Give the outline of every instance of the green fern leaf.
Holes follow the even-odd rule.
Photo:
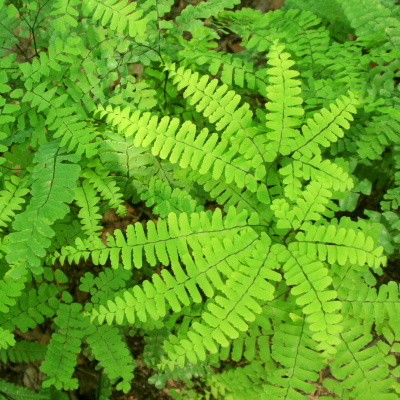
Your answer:
[[[126,281],[130,278],[131,274],[123,268],[121,267],[115,270],[106,267],[95,279],[92,273],[88,272],[81,278],[81,285],[79,286],[80,290],[88,292],[92,295],[91,302],[95,304],[106,304],[107,300],[113,298],[116,291],[126,287],[127,283]]]
[[[80,352],[80,347],[82,339],[89,328],[89,321],[87,317],[85,318],[81,312],[81,304],[74,303],[70,305],[64,304],[60,304],[55,321],[58,328],[57,332],[53,334],[47,349],[46,360],[40,365],[40,370],[46,374],[47,378],[43,383],[43,387],[47,387],[54,385],[57,389],[72,390],[78,388],[78,383],[77,379],[72,377],[76,363],[76,354]]]
[[[316,182],[312,182],[307,186],[307,190],[301,193],[304,199],[299,196],[296,201],[297,206],[291,207],[285,199],[278,199],[273,201],[271,208],[274,212],[276,217],[279,219],[277,223],[277,228],[282,229],[289,228],[293,230],[303,229],[303,225],[308,221],[317,221],[321,219],[321,215],[326,215],[326,204],[330,203],[328,199],[332,196],[332,193],[326,189],[326,185]]]
[[[46,255],[45,249],[50,246],[50,239],[55,235],[54,230],[50,227],[57,219],[61,219],[68,213],[69,207],[65,204],[72,201],[73,197],[72,189],[76,187],[80,166],[73,163],[78,160],[80,156],[66,155],[59,148],[59,141],[54,141],[42,145],[35,158],[37,164],[33,172],[32,198],[24,213],[18,214],[13,223],[14,232],[10,234],[8,248],[10,252],[6,256],[8,263],[23,263],[22,267],[29,267],[39,274],[43,269],[40,265],[40,258]],[[14,270],[14,275],[19,275],[21,271]],[[62,161],[72,161],[72,163],[66,163]]]
[[[7,314],[0,314],[0,320],[3,326],[8,329],[13,330],[17,327],[22,331],[25,332],[30,328],[35,328],[37,324],[43,323],[45,318],[43,317],[52,317],[58,307],[58,302],[54,297],[59,291],[54,284],[50,284],[42,283],[41,289],[39,293],[32,287],[21,294],[16,304],[12,306]]]
[[[4,183],[7,190],[0,191],[0,202],[2,203],[0,206],[0,225],[7,228],[7,222],[11,221],[10,217],[15,217],[15,212],[13,211],[21,210],[21,206],[20,204],[25,202],[24,197],[28,192],[29,194],[29,189],[24,187],[27,183],[27,179],[20,178],[15,175],[12,175],[9,181],[5,181]]]
[[[26,277],[22,277],[18,279],[13,279],[6,275],[0,281],[0,312],[6,314],[10,311],[9,306],[13,306],[16,304],[16,300],[13,298],[19,298],[22,294],[25,287]]]
[[[82,7],[84,15],[87,16],[92,13],[91,20],[96,21],[101,20],[101,25],[108,25],[110,29],[119,33],[128,32],[130,37],[134,37],[138,35],[143,35],[145,32],[147,22],[145,18],[139,19],[143,13],[140,9],[134,13],[138,4],[134,2],[128,4],[127,0],[118,3],[116,0],[109,0],[105,2],[90,1],[84,0]]]
[[[53,8],[51,15],[55,15],[62,14],[60,18],[52,19],[52,24],[55,29],[63,33],[71,27],[77,27],[78,21],[74,17],[80,16],[78,12],[74,7],[79,5],[81,3],[77,0],[72,0],[67,6],[61,1],[56,2],[52,4]]]
[[[46,351],[46,345],[40,344],[33,342],[23,340],[15,343],[15,345],[5,350],[4,349],[0,350],[0,358],[4,364],[9,360],[14,363],[18,362],[23,363],[28,363],[31,361],[36,361],[41,359],[45,357]]]
[[[81,211],[79,212],[78,217],[81,218],[81,222],[86,234],[91,238],[99,235],[99,231],[103,227],[99,225],[99,221],[103,218],[100,214],[97,214],[100,208],[96,206],[100,200],[96,195],[96,191],[89,181],[85,180],[82,184],[82,186],[75,189],[75,200],[77,205],[81,207]]]
[[[104,140],[100,143],[99,153],[101,161],[103,165],[103,170],[111,173],[116,174],[115,179],[121,191],[125,197],[129,197],[136,189],[156,173],[157,167],[155,163],[155,157],[150,154],[146,148],[142,147],[135,147],[133,144],[133,137],[125,138],[120,135],[110,132],[104,132]]]
[[[101,366],[104,367],[104,371],[108,376],[110,380],[122,378],[122,382],[119,382],[117,386],[117,390],[123,390],[126,394],[131,388],[130,382],[134,378],[133,371],[135,363],[126,345],[119,334],[118,329],[103,325],[103,326],[98,327],[96,331],[87,337],[87,341],[90,346],[93,353],[97,360],[99,360]]]
[[[299,232],[296,236],[297,242],[290,243],[289,248],[295,250],[299,250],[300,254],[317,255],[321,261],[326,261],[331,264],[337,263],[343,266],[348,262],[362,266],[367,263],[371,268],[376,268],[385,263],[385,257],[381,257],[383,249],[383,247],[376,247],[373,238],[369,236],[365,236],[363,232],[350,229],[341,228],[337,230],[334,225],[327,226],[323,225],[317,226],[307,223],[302,226],[303,232]]]
[[[292,287],[291,292],[296,298],[296,303],[302,307],[302,312],[307,315],[306,321],[311,331],[316,332],[310,337],[319,343],[316,349],[323,351],[323,356],[327,358],[336,353],[335,346],[341,342],[335,335],[343,330],[340,323],[344,317],[336,312],[341,309],[341,302],[336,300],[338,294],[333,290],[325,290],[331,284],[332,279],[328,274],[328,269],[319,261],[313,260],[306,255],[302,256],[296,251],[293,252],[281,245],[273,245],[271,251],[278,255],[278,260],[284,263],[283,268],[285,275],[286,283]]]
[[[353,398],[365,400],[373,398],[376,399],[397,399],[397,394],[388,392],[394,384],[394,377],[390,377],[388,366],[385,361],[385,353],[380,350],[378,346],[374,345],[364,349],[363,348],[369,345],[372,340],[371,334],[365,332],[365,327],[358,324],[357,320],[353,319],[343,322],[344,330],[341,335],[343,342],[337,347],[338,353],[334,361],[330,363],[331,370],[334,377],[342,381],[340,386],[345,389],[349,389],[348,394]]]
[[[14,338],[14,335],[9,331],[2,328],[0,328],[0,349],[6,349],[11,346],[14,346],[16,342]]]
[[[121,200],[122,195],[116,181],[109,175],[108,171],[103,171],[101,161],[95,158],[82,172],[82,176],[86,178],[96,189],[100,194],[101,197],[108,201],[110,208],[116,208],[117,214],[122,215],[126,215],[126,209],[123,204],[123,200]]]

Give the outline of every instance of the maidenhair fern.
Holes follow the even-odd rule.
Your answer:
[[[0,174],[0,361],[36,364],[44,378],[37,393],[0,381],[0,392],[17,398],[64,399],[65,392],[80,388],[77,356],[94,364],[98,399],[109,399],[113,388],[129,393],[138,366],[155,371],[148,381],[161,389],[172,379],[185,381],[186,388],[168,390],[172,398],[223,399],[306,399],[324,386],[325,399],[399,399],[400,304],[398,284],[393,279],[377,280],[387,266],[399,259],[400,200],[399,11],[393,0],[365,0],[287,1],[283,9],[265,14],[239,6],[239,0],[209,0],[186,6],[172,22],[173,0],[34,2],[0,2]],[[221,34],[240,37],[244,51],[226,54],[216,47]],[[29,341],[25,334],[39,326],[49,334],[46,342]],[[131,336],[140,335],[145,343],[142,355],[132,354]],[[119,226],[105,226],[105,215],[114,215]],[[134,209],[141,209],[141,217],[132,215]]]

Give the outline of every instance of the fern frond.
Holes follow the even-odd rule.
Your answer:
[[[0,391],[3,397],[10,400],[17,399],[47,400],[55,399],[60,400],[68,400],[68,395],[62,391],[58,391],[53,388],[49,389],[43,389],[41,386],[39,392],[33,392],[25,387],[17,386],[11,383],[2,380],[0,383]],[[5,397],[9,395],[11,397]]]
[[[224,372],[220,374],[211,376],[207,378],[207,383],[214,389],[214,393],[221,396],[220,398],[225,398],[230,395],[234,394],[236,400],[245,400],[250,398],[259,399],[265,398],[267,396],[270,399],[277,400],[281,398],[280,396],[272,397],[270,393],[266,395],[265,390],[265,385],[268,381],[269,375],[264,364],[260,360],[256,360],[251,363],[241,368],[235,368]]]
[[[256,318],[255,322],[249,324],[249,329],[246,333],[241,332],[238,339],[233,340],[231,345],[226,348],[221,347],[219,357],[222,360],[226,360],[230,358],[234,361],[239,362],[243,358],[248,361],[251,362],[259,358],[265,362],[271,361],[270,352],[270,339],[272,335],[272,327],[268,319],[265,318],[262,324]],[[263,328],[260,332],[259,325],[263,325]]]
[[[397,336],[400,334],[400,327],[399,312],[400,308],[399,291],[398,285],[394,282],[390,282],[386,285],[382,285],[378,291],[374,288],[368,287],[365,283],[346,290],[342,290],[338,292],[343,305],[342,311],[350,314],[365,325],[374,323],[380,326],[384,323],[390,327]]]
[[[258,20],[255,26],[251,25],[241,29],[241,34],[246,36],[242,45],[249,49],[257,49],[258,52],[269,51],[271,47],[277,39],[282,42],[289,45],[292,41],[295,49],[296,42],[300,39],[299,34],[304,34],[305,31],[319,24],[320,20],[316,15],[308,11],[301,11],[299,9],[286,11],[278,10],[272,13],[266,13]]]
[[[57,221],[54,226],[56,233],[53,240],[52,244],[48,249],[49,254],[45,257],[49,260],[52,256],[52,254],[62,247],[74,244],[77,238],[83,239],[87,236],[82,232],[82,228],[76,215],[77,214],[71,212],[68,217],[65,217],[63,221]]]
[[[249,329],[247,322],[256,320],[255,314],[260,314],[262,309],[257,300],[265,302],[273,299],[274,288],[269,281],[281,281],[281,275],[272,270],[278,266],[272,255],[268,255],[271,242],[267,236],[263,235],[261,240],[252,244],[253,256],[239,259],[234,263],[230,262],[230,266],[233,270],[226,281],[218,288],[224,295],[217,295],[215,299],[206,303],[208,311],[202,312],[200,320],[193,323],[187,334],[187,338],[179,341],[169,348],[169,357],[181,367],[185,364],[185,357],[193,364],[197,364],[197,357],[201,360],[205,360],[205,349],[215,354],[217,350],[214,340],[223,347],[228,347],[231,340],[239,337],[238,331],[245,331]],[[220,257],[229,259],[226,250],[215,241],[212,248],[204,248],[205,255],[212,262]]]
[[[128,226],[126,233],[126,239],[119,229],[114,230],[115,238],[108,234],[107,248],[100,240],[90,242],[77,239],[75,248],[65,247],[56,256],[63,264],[67,257],[69,262],[79,262],[80,257],[88,258],[91,254],[93,263],[104,265],[109,258],[114,269],[118,268],[120,254],[125,269],[132,269],[132,264],[139,269],[143,266],[142,253],[144,249],[146,258],[150,265],[155,266],[157,257],[165,265],[179,265],[178,256],[185,257],[189,254],[188,245],[195,251],[201,250],[199,246],[209,244],[213,237],[225,237],[232,238],[241,230],[248,231],[250,235],[254,231],[246,226],[249,213],[245,210],[238,214],[233,206],[223,220],[221,210],[217,208],[211,216],[205,212],[194,213],[189,217],[183,213],[178,216],[171,212],[168,217],[168,224],[160,218],[156,225],[150,219],[147,223],[147,239],[142,224],[138,223]],[[250,221],[258,222],[255,213],[250,217]],[[186,240],[187,235],[190,239]]]
[[[103,170],[116,174],[115,179],[124,197],[128,197],[134,190],[143,181],[147,180],[156,173],[155,157],[149,153],[148,149],[144,147],[135,147],[133,144],[133,137],[126,137],[110,132],[103,132],[104,138],[100,145],[99,152],[100,158],[103,165]]]
[[[296,150],[294,157],[298,156],[297,152],[310,158],[322,153],[318,145],[329,147],[331,143],[336,141],[344,136],[343,130],[340,128],[350,129],[349,121],[353,121],[352,113],[356,113],[355,105],[359,104],[355,98],[353,93],[349,92],[349,97],[344,96],[336,100],[336,104],[332,103],[330,106],[331,112],[324,108],[317,113],[313,114],[312,118],[307,119],[307,123],[302,125],[302,135],[293,139],[289,139],[291,148]]]
[[[116,328],[111,328],[105,325],[99,327],[87,337],[87,341],[94,355],[104,369],[110,380],[122,378],[122,381],[117,384],[117,390],[121,390],[126,394],[131,388],[130,382],[134,379],[133,369],[135,368],[135,362],[120,334]]]
[[[245,209],[251,214],[255,209],[263,215],[271,215],[271,211],[263,205],[269,205],[276,196],[282,194],[282,183],[279,176],[273,166],[269,170],[269,172],[274,172],[268,174],[268,182],[272,186],[268,187],[264,184],[260,184],[256,193],[249,189],[248,188],[244,191],[235,185],[229,185],[221,179],[213,179],[213,174],[210,172],[206,174],[202,175],[197,171],[191,171],[189,174],[190,178],[197,183],[204,186],[203,187],[208,193],[209,191],[211,197],[215,198],[218,203],[226,205],[224,210],[226,211],[232,206],[234,206],[241,210],[241,209]],[[269,221],[270,217],[264,219]]]
[[[15,122],[15,115],[18,115],[21,111],[21,106],[16,104],[4,104],[6,100],[2,98],[3,107],[1,107],[0,112],[0,125],[6,126],[10,123]],[[5,84],[8,80],[7,74],[4,72],[0,78],[2,87],[1,89],[7,91],[11,90],[11,87]],[[6,137],[3,132],[2,139]],[[7,148],[3,149],[6,150]]]
[[[323,350],[322,355],[327,358],[336,353],[335,346],[341,342],[336,335],[342,331],[340,323],[344,317],[336,312],[341,309],[341,302],[336,300],[338,294],[333,290],[325,290],[331,285],[332,279],[328,274],[328,270],[320,261],[316,261],[305,255],[301,256],[298,252],[287,249],[282,245],[274,244],[270,250],[277,255],[280,262],[284,263],[283,268],[285,275],[286,283],[292,287],[291,292],[296,298],[296,303],[302,307],[302,312],[307,315],[306,322],[312,332],[316,332],[310,337],[319,343],[316,350]]]
[[[165,358],[166,352],[163,343],[168,337],[171,332],[169,328],[170,324],[156,331],[145,331],[146,336],[144,337],[146,344],[143,353],[143,362],[150,367],[156,368],[160,360],[162,361],[157,373],[149,379],[149,383],[154,384],[157,388],[161,388],[165,387],[166,381],[171,378],[176,381],[181,379],[189,384],[190,380],[194,377],[203,377],[213,373],[207,362],[199,362],[196,364],[188,364],[183,367],[185,368],[175,368],[172,370],[169,368],[164,368]]]
[[[24,196],[29,193],[29,189],[25,188],[27,182],[27,178],[20,178],[15,175],[11,175],[10,180],[6,180],[4,183],[6,190],[2,190],[0,193],[0,226],[7,227],[7,222],[11,221],[11,217],[15,217],[15,211],[20,210],[22,208],[20,204],[25,202]]]
[[[120,190],[116,182],[112,176],[109,176],[109,172],[103,170],[101,161],[98,159],[94,159],[82,172],[82,176],[86,178],[89,183],[99,192],[102,198],[108,201],[110,208],[116,208],[116,213],[119,215],[125,215],[127,211],[122,199],[123,195]]]
[[[316,226],[306,222],[300,229],[305,232],[298,232],[295,238],[295,242],[290,243],[289,248],[294,250],[298,250],[301,255],[307,254],[310,256],[318,257],[320,261],[326,261],[330,264],[339,263],[337,264],[344,266],[349,260],[352,265],[357,264],[361,266],[367,264],[372,268],[377,268],[381,265],[385,265],[386,257],[382,257],[383,247],[376,247],[373,238],[365,235],[362,231],[342,228],[338,229],[333,225],[328,226],[322,225]]]
[[[72,377],[76,363],[76,356],[80,351],[80,347],[82,340],[90,326],[88,318],[81,313],[82,306],[78,303],[68,304],[61,303],[57,312],[57,316],[54,321],[58,329],[52,336],[47,348],[46,359],[40,366],[40,370],[46,374],[47,378],[43,383],[44,388],[54,385],[57,389],[72,390],[78,388],[78,380]]]
[[[63,62],[67,63],[71,65],[73,62],[72,57],[80,54],[79,50],[75,46],[80,42],[80,38],[72,37],[70,36],[64,41],[58,37],[56,37],[53,43],[49,44],[48,50],[48,54],[45,52],[40,52],[32,61],[32,63],[27,63],[17,64],[23,74],[26,81],[26,88],[30,91],[34,83],[39,83],[43,79],[47,81],[46,77],[49,77],[51,70],[58,72],[65,70],[67,67],[63,65],[59,65]],[[59,99],[57,99],[56,106],[64,103],[61,99],[66,99],[65,94]],[[57,107],[55,107],[53,113],[54,111],[56,116],[58,113]],[[51,117],[48,117],[50,122]],[[69,9],[72,10],[73,6]]]
[[[80,157],[76,155],[65,155],[63,150],[59,148],[59,140],[41,145],[35,157],[36,165],[33,172],[32,199],[24,212],[17,215],[13,223],[14,232],[9,235],[8,253],[6,258],[9,263],[22,263],[21,267],[29,267],[37,273],[42,273],[40,257],[44,257],[46,253],[45,249],[49,247],[55,232],[50,226],[58,219],[62,219],[69,211],[67,204],[73,200],[73,190],[76,186],[81,167],[75,163]],[[73,163],[65,163],[66,160]],[[21,273],[14,270],[16,274]]]
[[[9,360],[14,363],[18,362],[23,363],[28,363],[31,361],[35,361],[39,360],[45,356],[46,352],[46,345],[41,344],[24,340],[15,343],[15,345],[5,350],[4,349],[0,350],[0,358],[2,362],[6,364]]]
[[[0,349],[6,349],[10,347],[10,346],[14,346],[16,342],[14,338],[14,335],[8,330],[4,329],[0,327]]]
[[[268,158],[271,162],[276,158],[278,154],[286,155],[290,154],[293,150],[288,143],[292,143],[291,138],[296,138],[300,136],[299,132],[292,128],[299,125],[301,121],[300,117],[304,114],[304,110],[300,106],[303,102],[302,98],[298,96],[301,92],[300,85],[300,81],[292,79],[300,74],[296,71],[288,69],[296,63],[289,59],[290,53],[283,53],[284,45],[279,46],[276,40],[268,53],[269,60],[266,62],[273,67],[269,68],[267,72],[270,84],[267,88],[267,94],[269,101],[265,106],[269,112],[266,117],[267,120],[266,127],[273,132],[267,132],[267,138],[271,141],[267,144],[266,149],[269,154]]]
[[[390,50],[399,49],[398,44],[400,40],[400,22],[395,18],[391,17],[391,10],[381,4],[372,0],[366,0],[361,4],[353,0],[336,0],[341,6],[344,13],[350,21],[351,26],[355,29],[356,36],[359,36],[365,46],[372,46],[377,43],[384,43],[380,50]]]
[[[176,65],[165,66],[165,68],[173,78],[173,84],[176,85],[178,90],[186,89],[183,94],[184,99],[190,97],[190,106],[196,105],[196,111],[203,114],[211,123],[215,123],[215,127],[217,131],[224,130],[220,136],[224,139],[230,140],[235,134],[241,138],[249,134],[250,123],[253,113],[249,110],[250,106],[246,103],[237,108],[242,97],[232,91],[227,91],[229,86],[225,85],[218,86],[218,80],[214,79],[208,82],[209,78],[207,75],[200,76],[198,72],[192,73],[192,71],[183,67],[176,69]]]
[[[106,25],[113,31],[120,33],[128,33],[130,37],[134,37],[138,35],[143,35],[146,29],[147,19],[141,17],[143,13],[141,10],[135,11],[139,3],[133,2],[130,3],[126,0],[119,2],[116,0],[99,1],[95,0],[93,1],[85,0],[82,4],[83,15],[86,17],[92,14],[90,18],[94,21],[98,21],[101,20],[101,25]]]
[[[240,0],[211,0],[206,3],[201,2],[195,7],[192,5],[188,5],[181,13],[176,19],[177,23],[171,31],[172,34],[177,35],[185,30],[190,31],[197,25],[198,19],[203,18],[207,19],[212,15],[217,15],[225,9],[229,9],[234,7],[234,5],[240,4]]]
[[[400,187],[397,187],[392,189],[388,189],[386,193],[384,195],[384,200],[381,201],[381,206],[382,210],[397,210],[400,206]],[[392,224],[393,228],[397,229],[397,224]],[[388,216],[390,215],[386,213]]]
[[[283,164],[283,168],[280,168],[279,173],[287,177],[282,181],[285,185],[285,194],[289,199],[294,200],[301,195],[301,190],[302,184],[299,178],[302,178],[307,181],[309,180],[319,182],[325,185],[326,188],[333,188],[334,191],[340,191],[342,192],[353,189],[354,184],[352,179],[349,175],[342,167],[328,159],[322,160],[322,156],[318,155],[310,159],[305,156],[297,157],[287,161]]]
[[[161,218],[165,218],[172,212],[178,214],[183,212],[189,215],[195,212],[201,212],[203,208],[190,194],[183,190],[176,188],[172,190],[171,185],[164,181],[153,176],[147,186],[142,185],[140,197],[143,201],[146,201],[146,206],[150,207],[154,206],[152,213],[159,214]]]
[[[269,376],[268,381],[273,385],[265,385],[265,392],[278,398],[287,397],[295,399],[306,398],[299,395],[296,389],[308,393],[315,391],[315,386],[310,383],[318,380],[319,376],[318,372],[323,368],[326,363],[314,349],[317,347],[317,343],[310,337],[313,333],[308,330],[304,320],[300,318],[296,321],[287,322],[276,326],[274,336],[272,342],[272,348],[271,357],[282,365],[283,369],[281,373]]]
[[[92,295],[91,302],[95,304],[106,304],[107,300],[114,298],[115,292],[125,287],[126,287],[126,282],[131,277],[131,273],[123,268],[116,269],[104,268],[95,279],[91,272],[87,272],[81,279],[81,285],[79,286],[80,290],[88,292]]]
[[[400,139],[400,113],[396,106],[389,103],[387,107],[381,106],[376,108],[380,115],[374,116],[365,123],[365,127],[359,124],[354,125],[351,131],[356,137],[357,146],[360,148],[357,151],[362,159],[379,160],[386,147],[392,146],[396,146]],[[394,74],[383,74],[386,78],[385,83],[381,82],[378,83],[379,86],[383,85],[387,87],[393,82]],[[365,99],[365,104],[371,103],[372,96],[370,96]],[[374,79],[372,85],[375,85],[377,80]],[[383,100],[381,96],[379,100]],[[364,108],[369,107],[365,105]]]
[[[121,78],[120,84],[115,87],[114,94],[108,101],[111,104],[123,106],[130,106],[134,109],[145,111],[149,110],[155,107],[158,102],[156,97],[157,93],[155,90],[151,89],[147,83],[143,82],[136,82],[136,78],[132,76],[128,76],[125,78]],[[125,88],[121,87],[125,84]]]
[[[71,29],[68,27],[73,27],[73,28],[78,26],[78,22],[75,17],[79,17],[79,12],[73,7],[81,4],[79,0],[72,0],[67,4],[62,1],[52,3],[53,12],[52,10],[51,15],[57,15],[62,14],[62,16],[51,20],[51,23],[54,28],[62,33]]]
[[[45,317],[49,318],[53,316],[58,306],[58,302],[54,296],[60,292],[54,284],[41,283],[39,293],[33,286],[21,293],[15,305],[11,306],[7,313],[0,313],[0,325],[11,331],[18,327],[22,332],[26,332],[29,328],[34,329],[36,325],[44,322]],[[11,290],[7,292],[11,295],[12,291]]]
[[[208,67],[209,72],[213,75],[217,75],[222,66],[221,76],[220,78],[223,83],[229,86],[236,85],[241,88],[244,88],[252,90],[257,89],[262,96],[267,97],[266,86],[266,82],[265,78],[267,69],[263,68],[255,70],[254,64],[251,62],[245,62],[241,59],[231,54],[222,54],[210,51],[210,52],[187,50],[180,52],[180,55],[194,60],[198,65],[209,64]]]
[[[231,232],[237,232],[240,225],[244,223],[247,213],[242,213],[236,217],[233,207],[230,214],[225,218],[224,224],[220,218],[220,213],[215,213],[218,217],[212,220],[213,228],[218,230],[218,234],[213,234],[208,222],[204,217],[200,221],[192,214],[192,225],[194,229],[208,230],[207,235],[193,234],[187,220],[181,218],[181,233],[174,228],[171,233],[177,238],[175,247],[173,240],[167,241],[168,256],[164,247],[164,241],[160,241],[158,246],[156,240],[150,245],[143,246],[150,264],[155,262],[153,250],[155,241],[158,256],[165,266],[169,264],[168,254],[171,260],[171,265],[175,278],[168,270],[162,269],[161,274],[165,282],[155,273],[152,278],[153,283],[147,282],[143,284],[144,291],[140,286],[135,286],[134,289],[123,293],[125,300],[118,296],[114,301],[107,301],[108,309],[103,306],[94,309],[92,318],[98,317],[101,324],[106,318],[109,324],[116,318],[117,323],[122,324],[125,315],[129,323],[134,323],[136,313],[141,321],[145,322],[148,314],[152,319],[157,320],[165,315],[166,311],[166,299],[174,311],[180,311],[180,304],[189,305],[190,301],[186,289],[195,303],[201,302],[201,297],[196,285],[202,289],[206,296],[211,297],[215,296],[215,289],[222,290],[224,284],[220,277],[219,272],[229,278],[232,268],[226,263],[225,258],[233,259],[246,254],[246,249],[255,239],[257,235],[250,229],[244,229],[241,235],[231,235]],[[212,243],[217,248],[204,254],[200,248]],[[224,247],[217,239],[224,230],[225,224]],[[141,257],[141,251],[132,253],[136,262],[137,257]],[[184,263],[186,271],[182,268],[178,260],[178,254]],[[152,229],[149,238],[156,237],[156,231]],[[193,250],[193,254],[190,256],[187,245],[188,243]],[[168,225],[171,227],[178,227],[176,219],[175,222]],[[126,258],[131,257],[129,249],[126,254]],[[161,231],[165,237],[165,225]],[[156,227],[160,227],[160,218]],[[171,222],[174,214],[170,213]],[[189,235],[186,243],[185,235]],[[128,244],[132,244],[128,238]]]
[[[349,23],[339,3],[335,1],[326,2],[323,7],[320,2],[312,0],[287,0],[284,5],[283,10],[290,9],[300,9],[305,11],[309,11],[321,18],[326,24],[331,36],[338,42],[342,42],[348,39],[347,33],[352,31]]]
[[[31,108],[37,108],[37,112],[39,113],[42,111],[47,110],[46,112],[52,113],[52,117],[48,119],[50,123],[58,111],[59,111],[61,115],[61,110],[57,110],[67,99],[69,95],[65,94],[61,96],[56,96],[57,87],[53,87],[47,91],[47,87],[51,85],[51,81],[48,77],[46,80],[35,86],[35,87],[32,91],[28,90],[25,94],[22,100],[23,103],[30,102]],[[29,82],[28,87],[33,85],[33,79],[27,81]],[[20,65],[26,65],[25,63]],[[46,109],[50,108],[50,110]]]
[[[99,223],[103,217],[101,215],[96,213],[99,211],[99,207],[95,206],[101,201],[96,195],[97,193],[92,184],[87,180],[85,180],[80,187],[75,188],[75,199],[76,203],[81,209],[78,216],[81,220],[82,228],[89,237],[89,241],[92,237],[96,237],[100,234],[97,232],[103,228]]]
[[[67,148],[68,143],[68,151],[71,152],[76,149],[77,154],[82,154],[85,152],[87,157],[90,158],[97,153],[99,144],[95,140],[99,133],[95,131],[84,121],[80,120],[79,116],[75,115],[67,115],[69,116],[57,117],[55,120],[49,127],[49,129],[54,131],[54,138],[62,137],[60,147],[64,146]]]
[[[378,400],[382,399],[394,400],[398,398],[398,395],[390,391],[395,383],[395,378],[389,374],[389,369],[385,359],[387,354],[376,345],[372,345],[373,338],[370,333],[366,333],[365,326],[359,324],[356,319],[350,319],[342,324],[344,329],[342,334],[340,334],[342,341],[337,347],[337,355],[334,361],[330,362],[330,366],[333,376],[342,382],[338,385],[345,391],[347,396],[357,399],[365,400],[373,398]]]
[[[208,138],[208,129],[204,128],[195,139],[196,126],[189,120],[182,124],[178,132],[179,120],[175,118],[163,117],[158,124],[158,116],[150,116],[150,113],[144,113],[141,117],[140,112],[136,111],[129,117],[130,109],[126,108],[121,112],[118,107],[114,111],[109,105],[106,110],[100,105],[98,112],[101,116],[108,115],[107,120],[114,125],[118,125],[118,130],[128,136],[136,132],[134,143],[135,147],[152,145],[152,154],[163,159],[168,158],[170,162],[174,164],[179,162],[180,168],[185,168],[190,165],[191,169],[199,169],[200,174],[205,174],[213,167],[213,178],[224,177],[226,183],[231,183],[234,179],[238,187],[243,188],[246,184],[251,191],[256,192],[259,185],[251,170],[251,163],[241,158],[231,161],[240,147],[236,144],[227,150],[228,141],[223,139],[217,144],[218,136],[215,132]],[[226,120],[222,126],[228,122]]]
[[[8,313],[10,309],[9,306],[15,306],[16,302],[15,298],[19,298],[22,294],[25,288],[25,283],[27,280],[27,278],[23,276],[17,279],[13,279],[6,275],[0,281],[0,312],[6,314]]]
[[[274,212],[276,217],[279,218],[276,226],[280,229],[284,229],[289,228],[294,230],[303,229],[303,224],[306,225],[306,221],[316,221],[320,220],[322,215],[333,217],[325,205],[330,204],[329,200],[332,195],[330,191],[326,189],[326,185],[316,182],[311,182],[306,188],[296,200],[297,206],[291,207],[285,199],[277,199],[273,201],[271,208]]]
[[[1,40],[2,46],[5,46],[0,50],[1,60],[1,67],[6,67],[14,61],[15,56],[5,55],[12,46],[18,40],[13,33],[13,29],[15,29],[16,21],[14,17],[16,12],[18,11],[14,4],[7,4],[6,6],[3,2],[0,11],[0,15],[3,27],[3,32]],[[1,89],[2,87],[1,93],[5,93],[9,91],[0,85]]]

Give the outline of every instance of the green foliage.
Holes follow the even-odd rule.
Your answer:
[[[45,361],[41,364],[41,370],[47,375],[48,379],[44,381],[43,387],[48,387],[53,384],[57,389],[65,388],[67,390],[75,389],[79,386],[77,379],[72,377],[76,361],[74,354],[79,353],[81,341],[83,337],[88,335],[88,332],[93,330],[82,313],[80,313],[81,307],[78,303],[74,303],[70,305],[61,303],[57,315],[54,321],[58,328],[53,334],[47,349],[46,357]]]
[[[27,389],[4,381],[0,381],[0,393],[2,397],[7,398],[6,395],[13,399],[24,400],[22,399],[43,400],[68,400],[68,395],[64,393],[55,390],[54,388],[40,389],[39,393],[35,393]]]
[[[102,325],[94,332],[88,335],[87,341],[95,358],[99,361],[100,366],[104,368],[104,372],[108,375],[109,379],[113,380],[120,377],[123,379],[117,386],[117,390],[129,391],[130,387],[130,382],[134,376],[132,372],[134,367],[134,361],[122,338],[119,334],[118,329],[109,327],[106,325]]]
[[[6,351],[4,348],[0,350],[0,358],[4,364],[9,360],[12,362],[23,362],[27,363],[30,361],[35,361],[40,359],[44,357],[46,353],[46,345],[43,345],[33,342],[22,340],[23,341],[16,342],[14,346],[9,348]]]
[[[307,399],[321,385],[330,393],[320,399],[399,399],[400,305],[398,283],[390,279],[377,283],[386,265],[397,261],[400,248],[400,96],[400,12],[393,0],[329,0],[287,1],[283,9],[265,14],[246,8],[229,12],[239,0],[209,0],[185,7],[173,22],[173,0],[119,1],[0,2],[0,361],[21,363],[38,362],[45,377],[37,393],[0,381],[0,391],[16,398],[63,399],[66,391],[79,389],[78,356],[90,360],[99,372],[96,399],[108,399],[114,389],[129,393],[137,365],[154,371],[148,382],[162,389],[170,379],[184,381],[187,388],[169,390],[173,398],[222,399]],[[241,38],[244,51],[228,54],[217,49],[220,34],[231,32]],[[18,336],[45,324],[52,335],[47,345],[21,340]],[[129,339],[133,331],[145,339],[143,355],[132,354]],[[105,215],[115,212],[118,226],[104,227]],[[142,212],[139,220],[131,209]]]
[[[111,394],[112,392],[111,383],[107,376],[105,375],[100,375],[99,385],[97,390],[96,399],[101,400],[107,400]]]

